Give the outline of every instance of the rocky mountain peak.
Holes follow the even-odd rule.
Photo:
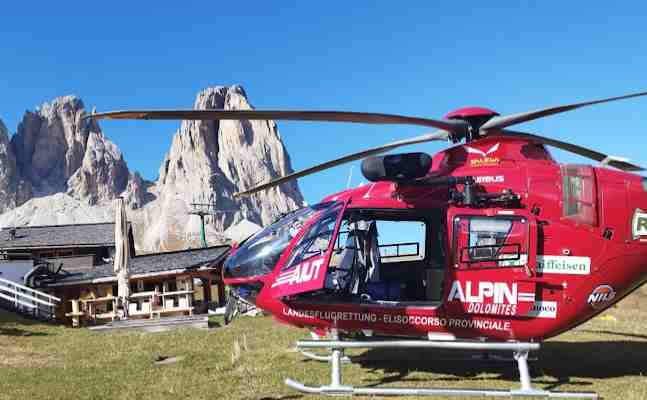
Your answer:
[[[160,201],[168,212],[160,220],[160,224],[173,225],[181,222],[172,220],[179,214],[190,212],[190,203],[196,202],[213,204],[215,209],[222,211],[208,218],[212,229],[222,232],[229,226],[245,219],[262,225],[270,222],[279,215],[302,205],[304,201],[297,185],[293,183],[240,200],[233,200],[233,193],[250,187],[259,182],[292,172],[290,160],[274,121],[183,121],[160,168],[160,176],[157,186]],[[198,92],[193,109],[221,109],[230,110],[253,109],[243,88],[236,85],[210,87]],[[176,229],[179,233],[184,229]]]
[[[0,213],[15,207],[25,201],[30,196],[31,190],[29,186],[21,180],[19,175],[15,156],[10,142],[8,130],[0,119]]]
[[[19,174],[32,189],[34,196],[45,196],[62,192],[89,205],[106,203],[121,194],[127,187],[131,175],[121,153],[115,144],[106,139],[96,121],[82,119],[85,109],[82,100],[74,96],[63,96],[43,104],[34,112],[26,112],[11,142]],[[132,205],[142,203],[143,199],[133,199]]]
[[[48,194],[64,191],[66,181],[78,168],[81,164],[88,133],[88,129],[79,129],[83,107],[82,101],[74,96],[64,96],[56,99],[50,103],[44,103],[34,112],[27,111],[18,127],[18,131],[12,139],[12,144],[22,175],[33,184],[35,190]]]
[[[222,231],[243,220],[262,225],[268,224],[279,215],[302,205],[304,200],[295,181],[244,199],[234,200],[233,193],[252,187],[258,183],[293,172],[290,160],[274,121],[182,121],[172,140],[172,144],[160,167],[158,181],[148,183],[138,174],[130,171],[119,148],[105,136],[97,123],[93,119],[82,120],[85,110],[83,102],[75,96],[64,96],[44,104],[33,112],[26,112],[16,134],[10,140],[5,128],[0,123],[0,212],[5,212],[0,218],[2,225],[39,225],[56,221],[84,222],[84,217],[96,221],[95,217],[111,219],[111,200],[118,196],[123,197],[132,209],[128,217],[135,226],[137,248],[145,251],[168,250],[199,246],[200,219],[194,214],[192,203],[208,203],[216,214],[207,216],[207,237],[211,244],[223,239]],[[199,92],[194,100],[194,108],[236,110],[253,109],[241,85],[209,87]]]

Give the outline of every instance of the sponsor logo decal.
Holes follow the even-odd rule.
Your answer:
[[[548,318],[552,319],[556,318],[557,312],[557,301],[538,301],[534,303],[532,308],[527,315],[531,317],[542,318]]]
[[[636,209],[633,216],[632,221],[632,235],[634,240],[642,236],[647,236],[647,214],[640,209]]]
[[[589,275],[590,273],[590,269],[591,261],[589,257],[564,256],[546,255],[537,255],[537,272],[545,273],[560,274]]]
[[[275,287],[286,284],[289,285],[297,284],[318,279],[321,267],[324,261],[323,257],[314,259],[309,260],[295,266],[295,267],[281,273],[271,287]]]
[[[498,175],[496,176],[476,176],[475,178],[475,182],[480,184],[485,183],[487,184],[492,183],[504,183],[505,179],[503,175]]]
[[[487,151],[483,151],[479,149],[468,146],[464,146],[467,152],[473,154],[481,155],[481,156],[485,157],[497,151],[500,145],[501,144],[497,143]]]
[[[484,318],[473,317],[468,319],[460,318],[445,318],[436,316],[381,313],[351,312],[334,311],[312,310],[305,309],[296,310],[286,306],[282,308],[282,314],[287,317],[298,318],[305,320],[321,320],[332,321],[336,326],[339,322],[358,323],[377,323],[389,325],[428,327],[437,327],[455,329],[459,328],[466,329],[472,329],[502,331],[508,331],[512,328],[510,321],[495,320]]]
[[[481,158],[470,160],[470,166],[473,167],[493,166],[497,166],[500,162],[500,158],[496,157],[492,158],[493,157],[483,157],[485,158]]]
[[[447,299],[449,302],[458,301],[467,304],[466,310],[468,313],[512,316],[517,314],[517,305],[522,302],[535,302],[535,293],[531,292],[519,292],[517,282],[510,285],[506,283],[481,281],[476,286],[470,281],[465,281],[465,287],[462,286],[460,281],[454,281]]]
[[[467,152],[471,154],[475,154],[481,156],[481,158],[477,158],[469,161],[472,167],[493,166],[500,164],[500,158],[492,156],[490,156],[494,153],[499,149],[500,143],[496,143],[496,144],[486,151],[475,148],[468,146],[464,146]]]
[[[616,294],[615,290],[609,285],[599,285],[592,291],[587,300],[587,303],[591,305],[592,308],[597,309],[601,309],[606,307],[615,298]]]

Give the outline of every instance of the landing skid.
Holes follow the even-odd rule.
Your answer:
[[[297,341],[297,349],[331,349],[331,355],[323,361],[330,361],[331,367],[331,380],[329,385],[319,386],[309,386],[288,378],[284,381],[289,387],[304,393],[331,395],[337,395],[396,396],[400,395],[415,396],[473,396],[496,397],[537,397],[562,398],[598,399],[597,393],[589,392],[555,392],[532,388],[527,362],[529,351],[539,350],[539,343],[528,343],[514,342],[492,343],[469,341],[432,341],[410,340],[353,341],[331,340]],[[478,389],[391,388],[357,387],[342,384],[342,374],[341,367],[344,350],[351,348],[364,348],[368,349],[385,348],[430,348],[495,351],[508,351],[512,352],[517,363],[520,375],[520,388],[508,390]]]

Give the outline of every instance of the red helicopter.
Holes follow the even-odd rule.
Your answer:
[[[289,386],[307,393],[381,395],[434,395],[531,396],[597,398],[596,393],[551,392],[532,387],[527,364],[528,352],[539,349],[539,342],[582,324],[632,292],[647,280],[647,179],[631,172],[644,170],[624,159],[534,134],[508,129],[513,125],[591,105],[647,95],[645,92],[503,116],[486,108],[470,107],[452,111],[441,120],[384,114],[325,111],[196,110],[176,111],[120,111],[90,115],[94,119],[287,120],[416,125],[438,128],[436,132],[372,148],[287,175],[235,195],[246,196],[337,165],[361,159],[363,176],[371,183],[328,196],[321,203],[296,210],[284,216],[232,249],[223,269],[224,281],[240,299],[271,313],[278,321],[317,332],[321,340],[299,341],[299,349],[322,348],[332,350],[328,357],[318,357],[332,363],[331,384],[314,388],[288,379]],[[421,347],[513,352],[519,368],[521,388],[512,390],[364,388],[341,384],[341,364],[344,348]],[[431,156],[424,152],[375,156],[402,146],[449,139],[456,145]],[[600,162],[600,166],[561,164],[554,160],[545,145],[553,146]]]

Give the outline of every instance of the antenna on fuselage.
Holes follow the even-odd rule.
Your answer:
[[[352,165],[351,165],[348,176],[346,189],[348,189],[352,186],[351,185],[353,170],[354,166]]]

